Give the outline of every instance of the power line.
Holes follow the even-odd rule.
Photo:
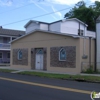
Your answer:
[[[17,23],[25,21],[30,19],[37,18],[49,15],[55,13],[59,12],[60,10],[60,12],[71,8],[73,7],[67,7],[69,8],[62,9],[57,11],[44,14],[32,17],[25,19],[13,22],[2,25],[0,26],[5,26]],[[91,4],[93,4],[92,2]],[[90,4],[89,3],[89,5],[90,5]],[[14,9],[13,8],[13,10],[14,10]]]
[[[32,4],[23,5],[25,6],[18,7],[14,9],[3,11],[5,12],[0,12],[0,14],[2,14],[8,12],[19,9],[30,5],[33,5],[35,3],[30,3]],[[82,1],[83,1],[84,0],[82,0]],[[89,3],[90,5],[90,2]]]
[[[38,16],[32,17],[25,19],[17,21],[10,23],[2,25],[2,26],[6,26],[12,24],[17,23],[31,19],[41,17],[55,13],[61,11],[63,11],[70,8],[65,8],[66,9],[62,9],[57,11],[44,14]],[[69,7],[71,8],[73,7]]]

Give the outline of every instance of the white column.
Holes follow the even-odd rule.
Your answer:
[[[10,37],[10,41],[12,41],[12,37]]]

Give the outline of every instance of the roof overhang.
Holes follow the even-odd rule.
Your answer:
[[[26,28],[29,24],[33,23],[40,24],[38,23],[50,24],[48,23],[39,21],[33,20],[31,20],[25,24],[24,28]]]
[[[62,22],[67,21],[75,20],[80,23],[86,26],[86,27],[89,26],[80,20],[76,18],[72,18],[70,19],[63,19]]]
[[[27,36],[36,32],[43,32],[47,33],[60,35],[67,36],[75,38],[79,38],[80,36],[72,34],[67,33],[63,33],[54,31],[49,31],[37,29],[35,30],[34,30],[30,32],[27,34],[21,36],[11,41],[10,43],[12,43],[22,38]]]

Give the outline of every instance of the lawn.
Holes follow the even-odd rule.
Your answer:
[[[76,75],[62,74],[55,74],[49,73],[37,72],[33,72],[25,71],[23,72],[19,72],[19,74],[28,75],[30,75],[42,77],[53,78],[60,79],[73,80],[81,81],[94,82],[100,82],[100,76],[92,76],[86,75],[88,76],[84,75]]]
[[[17,70],[5,69],[0,69],[0,72],[4,72],[9,73]]]
[[[99,82],[100,84],[100,76],[96,76],[84,75],[76,75],[62,74],[58,74],[50,73],[40,72],[28,71],[24,71],[22,72],[18,72],[18,74],[27,75],[31,75],[41,77],[53,78],[57,79],[70,80],[81,81],[94,82]],[[17,70],[5,69],[0,69],[0,72],[5,72],[10,73],[14,71],[15,71]]]

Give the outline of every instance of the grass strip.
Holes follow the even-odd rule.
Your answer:
[[[4,72],[9,73],[17,70],[5,69],[0,69],[0,72]]]
[[[62,74],[54,74],[50,73],[36,72],[25,71],[23,72],[18,72],[19,74],[26,75],[30,75],[42,77],[52,78],[61,79],[66,79],[69,80],[67,79],[72,80],[87,81],[96,82],[100,82],[100,76],[90,76],[86,75],[88,76],[84,75],[76,75]]]

